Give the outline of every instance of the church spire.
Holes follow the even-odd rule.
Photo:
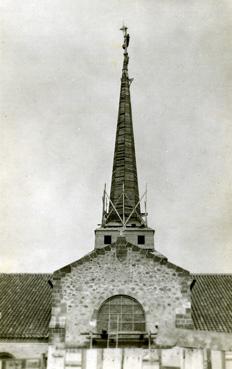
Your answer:
[[[103,203],[102,220],[99,228],[95,229],[95,248],[102,248],[106,245],[112,244],[118,241],[120,244],[122,237],[129,243],[144,249],[154,250],[154,230],[148,226],[147,221],[146,200],[147,189],[140,199],[139,194],[133,129],[130,95],[130,86],[132,81],[129,77],[128,72],[128,64],[129,62],[128,49],[130,37],[127,31],[127,27],[125,25],[120,29],[123,31],[124,41],[122,46],[123,50],[123,65],[122,72],[117,125],[114,156],[110,196],[107,194],[105,185],[102,199]],[[145,212],[141,214],[141,206],[142,200],[144,200],[144,208]]]
[[[128,49],[130,37],[127,31],[127,27],[124,26],[120,29],[123,31],[124,39],[122,47],[124,51],[123,56],[123,63],[120,94],[118,116],[114,155],[109,208],[108,214],[106,214],[105,224],[114,223],[121,223],[121,220],[125,221],[126,218],[130,217],[130,222],[136,222],[138,226],[142,224],[139,198],[139,194],[137,174],[135,150],[133,129],[131,103],[130,96],[130,85],[133,80],[129,78],[128,71],[128,64],[129,62]]]

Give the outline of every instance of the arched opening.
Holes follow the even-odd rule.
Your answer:
[[[139,332],[137,333],[145,332],[145,314],[143,308],[139,302],[135,299],[129,296],[125,295],[116,295],[106,300],[101,306],[98,312],[97,321],[97,329],[99,333],[106,331],[110,333],[115,332],[129,332],[127,333]]]
[[[14,356],[12,354],[5,352],[0,352],[0,360],[3,359],[14,359]]]

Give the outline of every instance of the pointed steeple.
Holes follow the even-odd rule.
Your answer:
[[[106,220],[106,224],[110,222],[117,223],[121,223],[118,215],[123,219],[128,218],[132,212],[130,220],[140,224],[141,224],[141,214],[139,200],[139,194],[137,174],[135,149],[133,129],[131,104],[130,93],[130,85],[132,81],[128,75],[128,68],[129,58],[127,48],[128,48],[130,36],[127,32],[127,27],[123,26],[121,29],[124,34],[124,42],[122,48],[124,49],[123,60],[123,64],[118,115],[116,136],[112,176],[109,208],[108,217]]]
[[[128,243],[138,246],[140,248],[154,251],[154,235],[155,231],[152,228],[148,227],[146,206],[147,200],[147,188],[140,199],[139,195],[134,138],[130,94],[130,87],[132,80],[128,75],[128,68],[129,58],[127,49],[129,44],[129,35],[127,32],[127,27],[123,26],[122,29],[124,36],[123,50],[124,48],[119,106],[116,135],[112,176],[110,196],[106,190],[106,184],[104,189],[103,196],[102,220],[99,228],[95,229],[95,248],[100,249],[107,245],[117,242],[118,237],[124,237]],[[142,214],[140,204],[144,199],[144,211]]]

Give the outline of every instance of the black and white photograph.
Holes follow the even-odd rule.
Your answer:
[[[232,2],[228,0],[66,0],[2,0],[0,6],[0,102],[1,106],[0,139],[0,369],[232,369],[232,36]]]

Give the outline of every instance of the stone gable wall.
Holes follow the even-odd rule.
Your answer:
[[[144,307],[147,331],[156,332],[156,325],[163,329],[172,330],[178,324],[188,328],[192,328],[190,309],[190,296],[189,285],[192,279],[187,272],[161,259],[158,259],[139,251],[137,247],[119,245],[114,247],[107,247],[99,252],[88,256],[86,260],[76,262],[54,275],[54,285],[52,316],[50,326],[50,339],[54,342],[58,340],[80,345],[85,343],[85,336],[80,334],[94,329],[90,324],[91,320],[97,319],[97,312],[102,303],[108,298],[114,295],[123,294],[133,297]]]

